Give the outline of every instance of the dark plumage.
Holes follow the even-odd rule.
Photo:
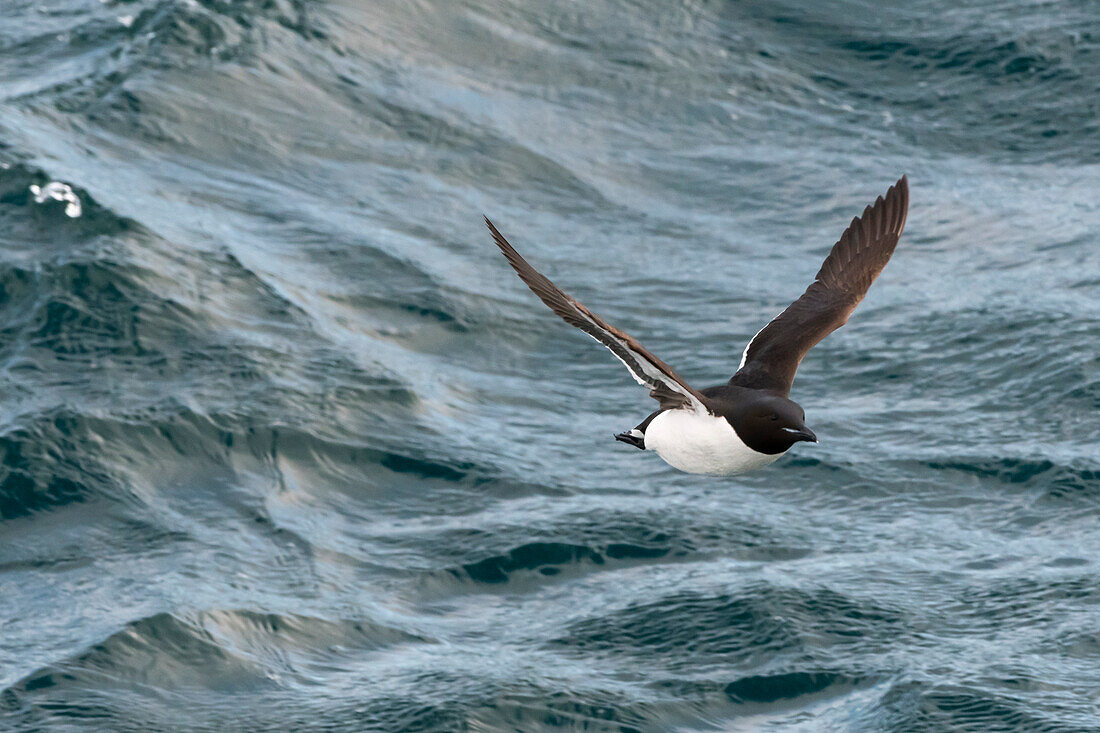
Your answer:
[[[635,428],[615,438],[641,448],[653,448],[668,462],[683,470],[712,473],[736,473],[766,464],[798,442],[818,440],[805,425],[803,409],[788,398],[798,365],[813,346],[845,323],[890,258],[904,229],[908,208],[908,183],[904,176],[850,224],[827,256],[814,281],[798,299],[756,334],[745,349],[739,369],[726,384],[696,391],[664,363],[629,335],[612,326],[534,269],[506,240],[487,217],[486,222],[498,247],[523,281],[556,314],[606,346],[624,363],[638,382],[647,386],[661,407]],[[713,422],[714,418],[729,424],[733,435],[727,436]],[[685,410],[698,418],[684,421]],[[750,453],[735,455],[745,447]]]
[[[607,323],[582,304],[561,290],[551,281],[533,268],[510,244],[486,216],[485,221],[496,243],[519,276],[539,298],[566,322],[577,327],[603,344],[625,363],[638,381],[650,387],[650,395],[657,399],[663,410],[681,407],[689,402],[689,395],[701,400],[702,396],[688,385],[666,364],[646,349],[632,337]],[[657,370],[664,379],[650,375],[651,368]]]
[[[855,218],[833,247],[813,281],[804,294],[754,336],[747,347],[743,363],[729,383],[755,389],[770,389],[788,395],[798,366],[808,350],[845,323],[891,257],[904,228],[908,209],[908,180],[903,176],[886,194],[864,210],[863,215]]]

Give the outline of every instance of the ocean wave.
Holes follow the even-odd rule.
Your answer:
[[[1084,4],[875,5],[852,1],[748,3],[318,3],[305,0],[54,0],[8,5],[0,41],[0,595],[4,596],[0,730],[727,730],[1085,729],[1094,726],[1094,618],[1099,378],[1096,355],[1097,20]],[[727,479],[682,475],[610,439],[654,408],[613,359],[545,311],[494,252],[479,215],[486,212],[550,277],[702,385],[728,379],[746,339],[802,290],[845,221],[905,171],[913,202],[903,245],[849,325],[813,349],[793,391],[822,442],[798,447],[766,471]]]
[[[812,660],[827,664],[842,648],[874,643],[871,637],[878,633],[899,636],[909,633],[906,612],[850,598],[826,589],[802,590],[755,583],[734,593],[707,594],[695,592],[677,594],[611,611],[600,617],[574,622],[566,635],[551,642],[584,654],[615,649],[619,653],[629,652],[648,659],[690,657],[692,666],[721,660],[725,663],[758,664],[781,659]]]
[[[157,698],[156,690],[171,689],[181,693],[201,688],[231,695],[248,694],[290,686],[312,686],[315,671],[355,666],[360,658],[397,645],[431,643],[432,639],[366,620],[331,620],[299,615],[222,609],[178,614],[161,613],[128,623],[125,628],[70,658],[37,670],[0,692],[0,707],[11,713],[25,710],[28,705],[49,710],[54,719],[96,719],[95,707],[83,698],[93,691],[107,697],[112,691],[132,701],[140,710]],[[67,691],[81,693],[69,703]]]
[[[1044,457],[1013,458],[1007,457],[959,457],[946,460],[929,461],[926,465],[933,470],[965,473],[1004,484],[1020,484],[1026,487],[1040,489],[1053,498],[1074,498],[1086,493],[1093,494],[1100,486],[1100,467],[1085,465],[1069,465],[1058,463]]]
[[[974,685],[924,684],[904,682],[892,686],[864,718],[865,724],[894,730],[933,729],[949,726],[957,730],[976,733],[990,731],[1006,732],[1024,730],[1046,733],[1066,733],[1091,727],[1093,723],[1092,717],[1084,713],[1067,716],[1065,711],[1051,714],[1028,704],[1026,700],[1007,692],[995,693]]]

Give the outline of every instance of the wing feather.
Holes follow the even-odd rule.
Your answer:
[[[662,409],[689,408],[705,412],[705,398],[691,387],[666,364],[646,349],[634,338],[611,325],[585,306],[564,292],[530,265],[510,244],[488,218],[484,218],[496,244],[523,282],[556,314],[568,323],[580,329],[610,350],[627,368],[638,383],[649,387],[651,396],[658,400]]]
[[[829,334],[843,325],[889,260],[903,231],[908,211],[908,180],[904,175],[887,193],[865,209],[862,216],[854,218],[823,263],[815,279],[802,296],[756,334],[746,347],[738,371],[729,382],[734,385],[789,394],[799,364],[809,350]]]

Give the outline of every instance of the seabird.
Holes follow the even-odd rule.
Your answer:
[[[485,220],[495,242],[521,279],[554,313],[607,347],[659,403],[659,409],[629,431],[615,435],[616,439],[644,450],[652,450],[673,467],[689,473],[732,475],[757,469],[773,463],[798,441],[818,442],[815,434],[806,426],[804,410],[788,397],[797,368],[808,350],[846,322],[890,258],[904,229],[908,207],[908,187],[905,175],[851,223],[833,247],[813,281],[802,296],[755,334],[744,350],[738,370],[727,383],[697,391],[635,339],[610,324],[556,286],[521,257],[486,216]]]

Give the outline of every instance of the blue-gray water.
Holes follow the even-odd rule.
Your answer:
[[[4,0],[0,20],[0,730],[873,731],[1100,731],[1100,17],[1094,2],[778,0],[774,2],[600,2],[208,0]],[[725,381],[754,331],[801,292],[847,222],[903,172],[911,179],[910,223],[894,258],[848,325],[810,352],[793,390],[822,443],[800,445],[772,468],[732,480],[687,476],[611,439],[654,407],[614,359],[540,305],[496,253],[479,216],[488,213],[517,246],[579,299],[641,340],[698,387]],[[81,216],[47,196],[51,180],[71,186]]]

